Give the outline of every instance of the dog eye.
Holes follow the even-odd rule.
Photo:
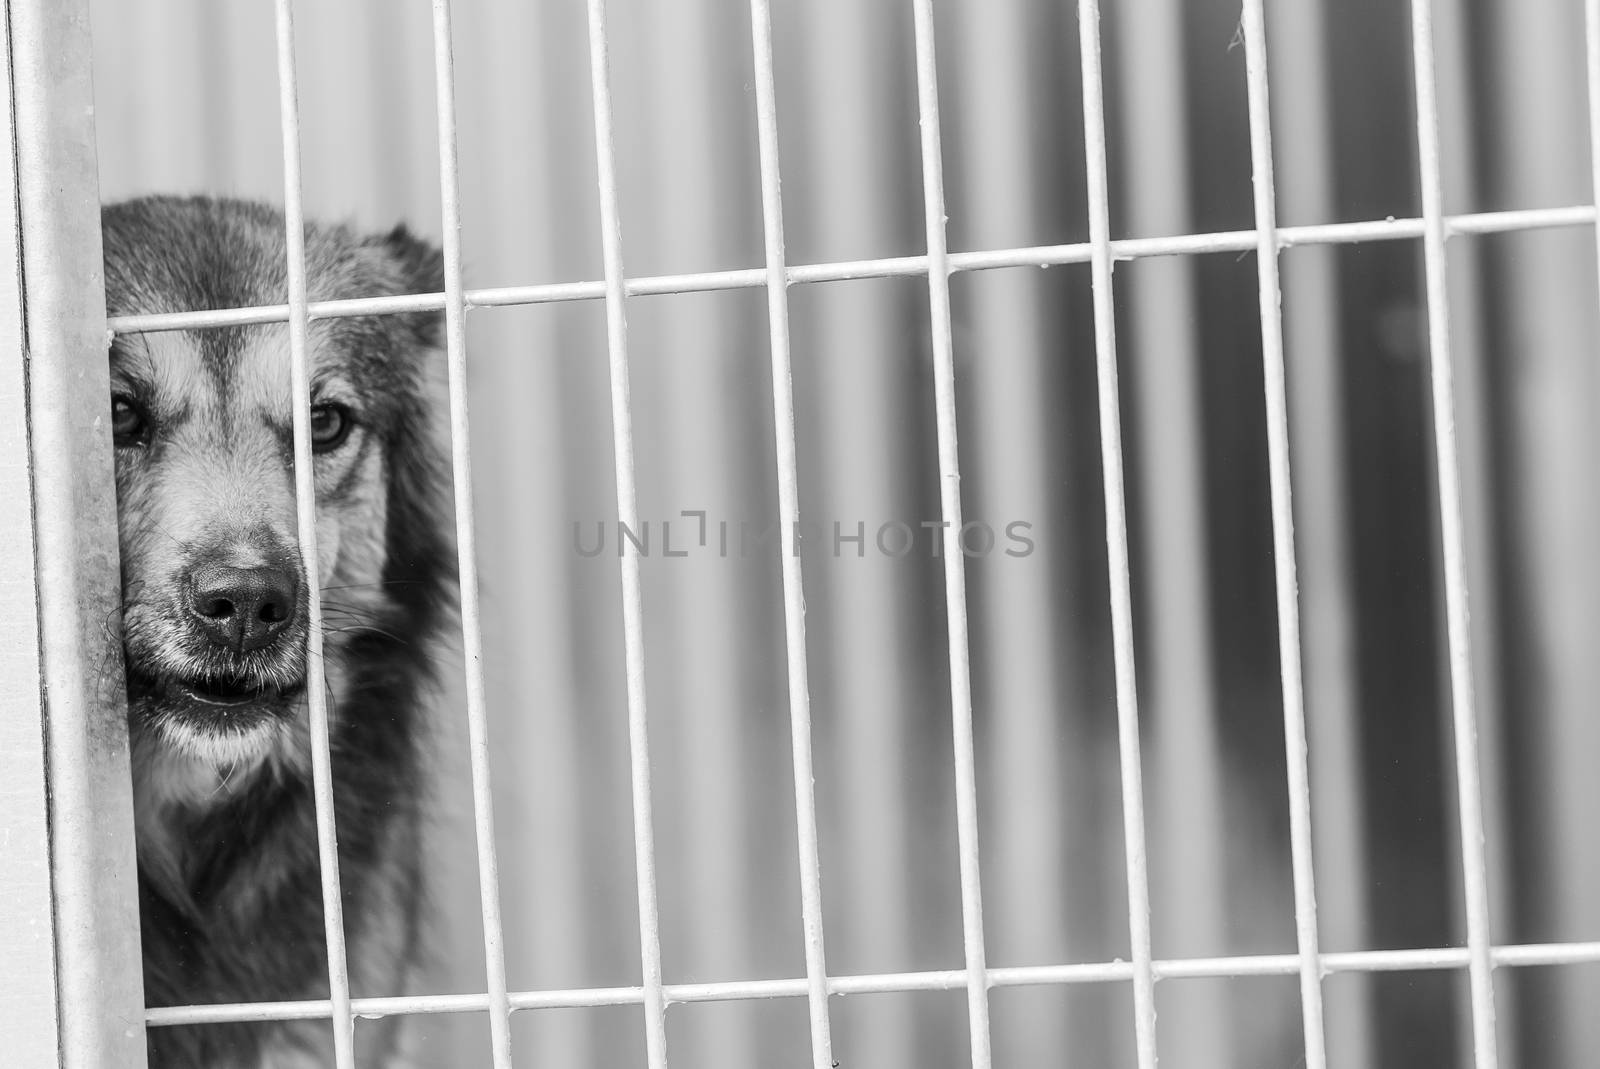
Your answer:
[[[112,427],[114,444],[119,447],[132,446],[141,444],[147,439],[148,421],[143,410],[129,397],[122,395],[114,395],[112,399]]]
[[[346,407],[339,404],[328,403],[313,406],[311,410],[311,435],[313,447],[316,452],[326,452],[335,449],[345,441],[354,425],[353,413]]]

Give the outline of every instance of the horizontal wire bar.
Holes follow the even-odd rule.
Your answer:
[[[277,1020],[329,1018],[329,1000],[316,1000],[150,1008],[146,1013],[147,1027]],[[1466,947],[1324,952],[1319,959],[1322,974],[1466,969],[1472,956]],[[1299,974],[1301,959],[1297,953],[1161,960],[1151,963],[1157,980],[1293,976]],[[1128,961],[989,968],[986,974],[989,988],[1123,982],[1132,981],[1135,967]],[[810,981],[800,978],[662,985],[665,1003],[678,1004],[807,997]],[[966,987],[967,969],[837,976],[826,978],[829,995],[950,991]],[[399,1015],[480,1012],[490,1009],[487,993],[356,998],[351,1005],[355,1016],[372,1019]],[[511,1009],[594,1008],[641,1004],[643,988],[629,987],[521,991],[508,994]],[[1491,959],[1497,968],[1600,964],[1600,942],[1505,945],[1491,948]]]
[[[1567,207],[1464,214],[1445,218],[1446,236],[1466,236],[1596,225],[1598,216],[1592,204]],[[213,328],[287,321],[287,305],[267,306],[121,316],[108,319],[109,331],[118,334]],[[1426,224],[1420,217],[1277,228],[1280,248],[1423,238]],[[1255,251],[1259,235],[1253,230],[1112,240],[1113,258],[1123,261],[1149,257]],[[950,272],[1050,266],[1091,261],[1093,245],[1082,243],[949,253]],[[790,284],[923,276],[929,271],[927,255],[908,256],[791,266],[786,271]],[[769,283],[765,267],[645,277],[624,280],[626,296],[763,288]],[[503,307],[604,299],[606,286],[603,280],[467,290],[464,296],[467,308]],[[307,307],[312,320],[442,310],[446,304],[444,293],[317,301]]]

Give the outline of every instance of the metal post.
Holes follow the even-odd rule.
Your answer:
[[[45,753],[45,698],[42,678],[39,622],[33,608],[39,603],[35,569],[24,317],[19,219],[15,196],[0,199],[0,351],[8,355],[0,364],[0,498],[13,504],[0,512],[0,609],[0,710],[0,843],[5,844],[4,864],[0,866],[0,899],[7,903],[6,923],[0,926],[0,1011],[12,1057],[29,1066],[57,1064],[59,1055]],[[15,177],[16,147],[12,125],[8,122],[1,131],[13,181]],[[2,85],[8,115],[12,113],[10,47],[0,52],[6,75]]]
[[[12,418],[3,420],[19,457],[25,432],[28,469],[5,468],[5,479],[31,496],[10,497],[2,532],[9,549],[25,550],[31,521],[32,573],[27,552],[5,552],[6,567],[23,585],[12,596],[35,604],[37,628],[14,625],[19,670],[36,665],[37,690],[9,685],[1,761],[28,778],[6,784],[23,795],[24,809],[5,816],[7,830],[21,826],[22,868],[6,870],[36,912],[40,899],[40,785],[48,790],[50,913],[30,918],[53,930],[54,984],[49,987],[44,938],[8,914],[7,962],[31,970],[26,1006],[4,1020],[8,1064],[38,1064],[56,1030],[57,1065],[143,1067],[145,1060],[131,793],[118,619],[116,511],[108,422],[109,389],[87,5],[79,0],[26,0],[6,7],[13,194],[5,210],[16,245],[8,247],[0,280],[0,329],[10,335],[5,352],[22,354],[20,373],[0,382]],[[39,739],[48,754],[41,783]],[[53,992],[56,1012],[39,1011]]]

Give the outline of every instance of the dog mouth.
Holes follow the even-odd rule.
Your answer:
[[[284,713],[304,692],[304,681],[283,686],[237,674],[197,676],[157,676],[130,670],[128,677],[129,700],[149,702],[169,712],[207,718],[236,719],[255,713],[267,715]]]
[[[242,672],[153,672],[143,666],[129,666],[127,681],[130,714],[141,729],[172,752],[232,776],[241,769],[252,769],[292,737],[291,727],[297,719],[306,687],[304,678],[289,677],[284,682]]]

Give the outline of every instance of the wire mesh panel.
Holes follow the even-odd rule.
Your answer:
[[[196,0],[142,0],[95,7],[103,187],[114,197],[157,188],[230,192],[284,203],[288,290],[282,306],[189,308],[111,320],[117,335],[285,323],[292,354],[299,544],[311,582],[310,663],[322,659],[310,430],[311,331],[347,317],[441,312],[460,586],[459,675],[438,703],[431,850],[440,953],[407,990],[352,989],[324,690],[308,689],[329,997],[148,1009],[149,1029],[268,1019],[331,1021],[330,1065],[355,1065],[358,1020],[408,1017],[424,1064],[1035,1065],[1072,1053],[1097,1065],[1581,1065],[1590,1049],[1584,964],[1600,963],[1584,756],[1596,523],[1581,458],[1591,449],[1594,167],[1570,135],[1593,124],[1571,87],[1600,85],[1600,9],[1529,18],[1510,5],[1294,5],[911,0],[870,4],[378,3],[208,5]],[[402,216],[442,237],[442,292],[313,302],[306,287],[306,218],[343,213],[376,228]],[[24,732],[0,751],[24,779],[15,835],[39,843],[44,762]],[[75,828],[91,792],[68,781],[52,825],[67,845],[126,830],[127,799],[113,792],[104,828]],[[39,516],[5,536],[37,552],[40,589],[65,551]],[[40,914],[42,853],[7,871]],[[18,145],[31,136],[22,91],[53,80],[16,62]],[[94,267],[99,251],[71,230],[55,252]],[[14,951],[48,972],[63,937]],[[1563,139],[1562,182],[1543,185],[1553,137]],[[19,172],[22,219],[46,192]],[[1526,706],[1530,727],[1514,738],[1499,710]],[[60,1022],[92,996],[63,983]],[[280,130],[281,155],[246,133]]]

